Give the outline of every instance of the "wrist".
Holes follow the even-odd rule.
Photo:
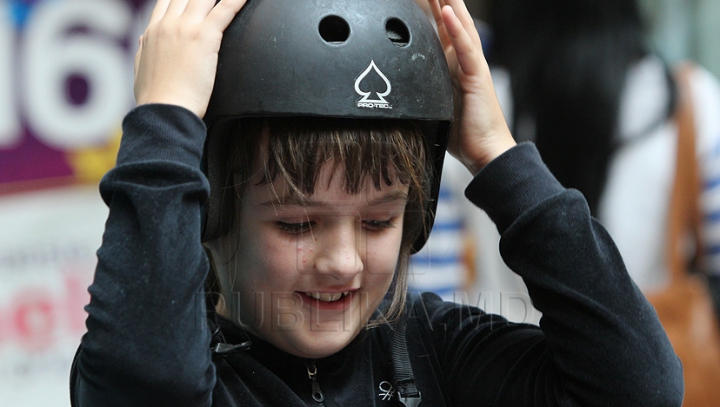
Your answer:
[[[509,133],[505,136],[492,138],[483,141],[477,150],[477,153],[468,156],[463,160],[461,160],[463,163],[473,176],[477,175],[485,166],[509,150],[517,145],[517,144]]]

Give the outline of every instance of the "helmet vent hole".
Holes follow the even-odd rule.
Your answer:
[[[410,41],[410,33],[408,27],[400,20],[396,18],[391,18],[386,24],[386,34],[389,40],[396,46],[400,47],[404,47],[408,45]]]
[[[319,25],[319,33],[325,42],[334,45],[339,45],[346,42],[350,35],[350,28],[348,23],[342,18],[338,16],[332,15],[322,19]]]

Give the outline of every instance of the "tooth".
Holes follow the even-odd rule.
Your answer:
[[[306,295],[317,300],[325,302],[331,302],[339,300],[343,295],[344,294],[338,293],[325,293],[309,292],[305,292]]]
[[[343,294],[343,296],[347,296],[349,292],[350,291],[344,291]]]

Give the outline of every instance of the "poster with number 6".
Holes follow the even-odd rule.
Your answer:
[[[126,112],[134,106],[132,90],[134,56],[138,42],[155,2],[151,0],[0,0],[0,406],[27,407],[66,407],[70,405],[68,386],[70,364],[85,327],[84,305],[89,301],[88,286],[91,282],[107,212],[98,192],[98,180],[114,165],[121,134],[121,122]]]

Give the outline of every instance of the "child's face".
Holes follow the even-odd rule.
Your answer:
[[[245,190],[239,216],[238,249],[234,262],[236,272],[230,276],[239,309],[232,310],[233,317],[258,336],[289,353],[302,357],[315,358],[331,355],[348,345],[363,328],[384,297],[391,283],[398,262],[408,187],[403,185],[383,186],[378,190],[368,181],[360,193],[353,195],[346,193],[342,187],[343,174],[333,173],[332,166],[325,163],[313,194],[306,203],[298,202],[288,190],[286,182],[278,179],[271,185],[258,185],[251,181]]]

